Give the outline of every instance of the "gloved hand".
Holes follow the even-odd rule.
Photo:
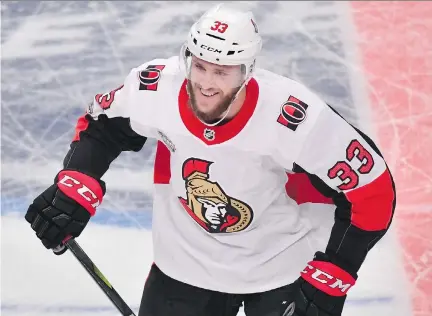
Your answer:
[[[102,201],[105,191],[105,183],[81,172],[70,170],[62,170],[57,175],[53,184],[36,198],[29,207],[24,218],[31,224],[31,227],[47,249],[52,249],[60,245],[63,240],[67,237],[78,237],[86,226],[89,220],[96,213],[96,208]],[[56,254],[63,253],[63,251]]]
[[[345,301],[347,292],[356,282],[357,275],[353,276],[336,265],[331,263],[327,255],[321,252],[317,252],[313,261],[309,262],[306,268],[301,272],[301,276],[294,282],[295,292],[293,296],[282,303],[280,316],[341,316]]]

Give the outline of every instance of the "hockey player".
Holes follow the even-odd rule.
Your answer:
[[[33,201],[25,217],[46,248],[53,249],[68,236],[78,237],[102,201],[106,188],[101,178],[122,151],[140,151],[149,136],[158,140],[154,171],[153,241],[154,245],[154,261],[144,288],[139,316],[234,316],[242,303],[247,316],[340,316],[348,293],[355,284],[358,272],[368,253],[389,228],[395,207],[395,188],[390,172],[377,147],[369,137],[347,122],[334,110],[302,84],[254,66],[263,44],[252,13],[236,11],[220,4],[207,12],[192,26],[179,57],[153,60],[131,70],[121,86],[107,93],[97,94],[83,117],[79,118],[73,140],[64,161],[64,168],[58,172],[52,185]],[[311,233],[310,220],[300,212],[297,204],[317,201],[335,204],[334,222],[326,249],[309,250],[308,239]]]

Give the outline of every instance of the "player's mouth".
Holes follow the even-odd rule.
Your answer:
[[[217,94],[219,93],[217,92],[209,92],[203,91],[201,88],[200,90],[201,94],[206,97],[212,97]]]

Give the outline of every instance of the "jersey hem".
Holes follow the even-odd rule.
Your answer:
[[[249,289],[245,290],[245,287],[232,287],[234,286],[226,287],[220,287],[216,286],[214,287],[199,283],[200,282],[195,282],[182,275],[176,273],[168,267],[163,264],[162,265],[157,261],[155,259],[154,263],[161,271],[169,277],[177,281],[193,286],[206,290],[214,291],[227,294],[249,294],[260,293],[277,289],[284,286],[288,285],[294,282],[297,278],[292,275],[288,277],[283,278],[278,282],[270,283],[266,285],[255,287],[249,287]],[[297,276],[300,277],[300,270]]]

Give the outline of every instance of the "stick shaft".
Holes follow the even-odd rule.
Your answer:
[[[64,243],[66,247],[67,247],[86,270],[106,295],[116,307],[120,313],[124,316],[136,316],[131,309],[117,292],[84,251],[74,239],[70,239]]]

